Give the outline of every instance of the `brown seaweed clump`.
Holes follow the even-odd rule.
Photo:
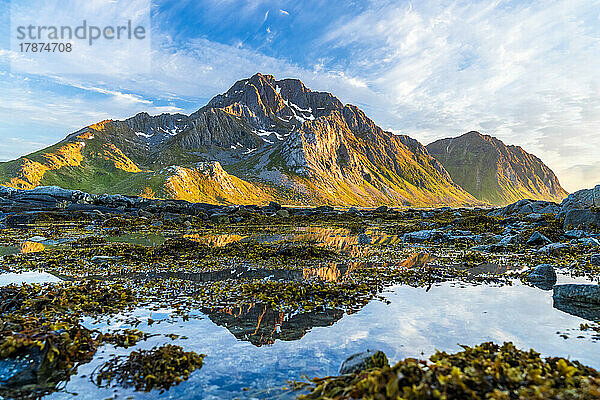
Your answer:
[[[150,391],[154,389],[168,390],[172,386],[176,385],[188,379],[190,374],[194,371],[201,368],[203,364],[204,354],[198,354],[192,351],[186,352],[179,346],[169,344],[149,350],[132,351],[126,358],[122,356],[113,358],[105,363],[94,373],[95,383],[99,386],[109,386],[114,383],[123,387],[133,387],[138,391]]]
[[[526,351],[519,350],[510,342],[499,345],[489,342],[473,347],[463,346],[464,350],[453,354],[438,352],[431,357],[429,362],[410,358],[400,361],[394,366],[386,366],[334,377],[318,378],[313,379],[310,393],[298,397],[303,400],[314,399],[407,399],[507,399],[600,399],[600,373],[575,361],[570,361],[563,358],[541,358],[539,353],[532,350]]]

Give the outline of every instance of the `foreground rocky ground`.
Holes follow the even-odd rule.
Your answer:
[[[53,187],[22,191],[0,186],[2,258],[0,268],[17,283],[33,272],[54,278],[45,282],[0,287],[0,390],[5,397],[24,397],[53,393],[105,346],[131,350],[127,354],[107,359],[90,378],[98,387],[128,387],[138,391],[168,390],[201,372],[205,355],[189,351],[183,346],[167,344],[141,351],[135,346],[150,339],[151,335],[135,328],[140,322],[132,311],[139,308],[168,309],[172,319],[184,323],[202,313],[238,338],[258,346],[299,339],[313,327],[328,326],[379,298],[388,287],[398,284],[428,288],[446,281],[464,285],[512,285],[515,281],[553,292],[555,308],[589,321],[580,328],[598,338],[600,315],[600,188],[573,194],[561,204],[524,200],[501,209],[388,209],[287,208],[275,203],[264,206],[220,206],[109,195],[97,196]],[[508,343],[501,347],[490,343],[454,355],[436,354],[429,363],[406,359],[391,367],[379,357],[355,368],[342,370],[342,376],[289,385],[305,398],[411,398],[516,397],[597,398],[599,373],[576,362],[560,359],[544,360],[532,352],[521,352]],[[557,272],[587,279],[594,283],[555,285]],[[126,320],[127,329],[96,322]],[[167,325],[162,335],[175,340]]]

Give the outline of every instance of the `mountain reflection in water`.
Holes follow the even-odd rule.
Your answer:
[[[261,346],[274,343],[277,339],[285,341],[300,340],[312,327],[329,327],[343,317],[345,311],[337,309],[327,309],[298,313],[288,313],[276,311],[264,304],[252,303],[244,306],[216,308],[204,308],[200,310],[208,316],[211,321],[220,326],[224,326],[239,340],[248,341],[256,346]]]

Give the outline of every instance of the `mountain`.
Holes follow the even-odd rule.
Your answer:
[[[553,171],[538,158],[526,152],[519,146],[506,145],[501,141],[491,136],[472,131],[455,138],[449,138],[438,140],[426,146],[428,152],[438,160],[449,172],[453,180],[477,199],[496,205],[505,205],[526,198],[559,202],[568,194],[561,186]]]
[[[0,182],[9,186],[28,189],[41,185],[54,185],[97,193],[116,193],[182,199],[197,202],[251,204],[262,204],[272,200],[287,204],[319,204],[364,206],[389,205],[462,205],[480,203],[453,181],[445,168],[416,140],[382,130],[356,106],[344,104],[330,93],[312,91],[297,79],[276,80],[272,75],[257,75],[238,81],[225,93],[216,96],[192,115],[174,114],[149,115],[143,112],[125,120],[106,120],[74,132],[57,144],[15,160],[0,164]]]

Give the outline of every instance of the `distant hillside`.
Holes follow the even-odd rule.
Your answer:
[[[536,199],[559,202],[568,194],[561,186],[553,171],[538,158],[517,146],[508,146],[498,139],[472,131],[456,138],[447,138],[436,141],[426,146],[428,152],[438,160],[450,174],[453,180],[463,188],[478,199],[496,205],[505,205],[524,198]]]
[[[42,185],[54,185],[96,193],[118,193],[216,203],[265,203],[272,200],[287,204],[318,204],[372,206],[383,205],[463,205],[480,203],[455,183],[442,165],[417,140],[383,131],[356,106],[343,104],[330,93],[312,91],[297,79],[276,80],[273,76],[257,74],[249,78],[238,81],[225,93],[215,96],[207,105],[190,115],[168,114],[153,116],[141,113],[122,121],[103,121],[74,132],[55,145],[12,161],[0,163],[0,184],[27,189]]]

